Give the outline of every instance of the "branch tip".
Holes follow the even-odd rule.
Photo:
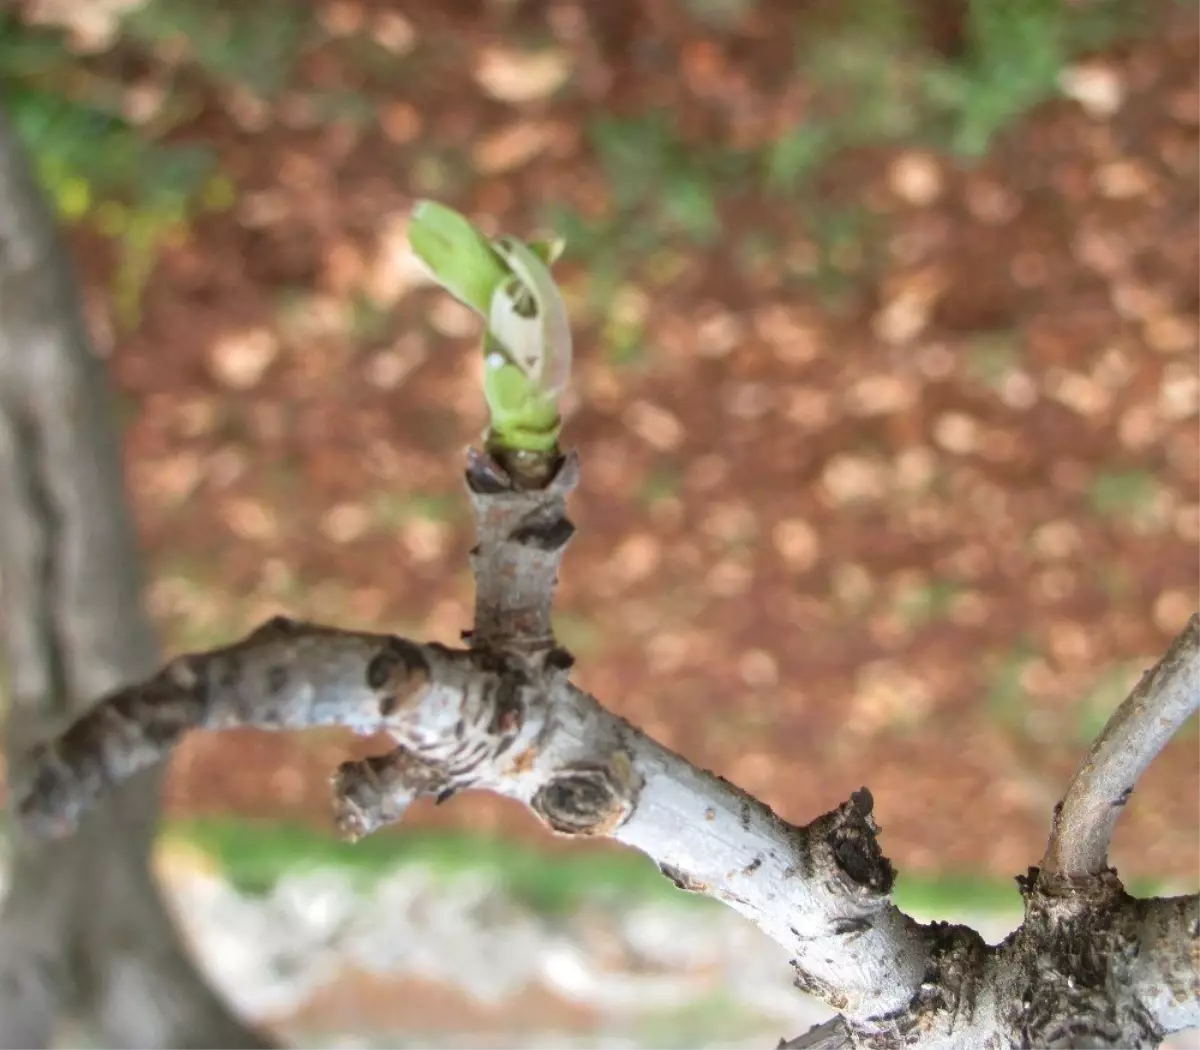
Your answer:
[[[895,881],[895,870],[880,848],[877,839],[879,829],[872,815],[874,801],[871,792],[865,787],[856,791],[835,810],[814,822],[813,826],[827,842],[834,861],[841,872],[847,876],[853,885],[871,893],[885,896],[890,893]]]

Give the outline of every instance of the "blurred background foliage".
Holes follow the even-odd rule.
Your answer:
[[[542,213],[547,225],[562,230],[588,263],[594,281],[588,301],[607,302],[632,259],[650,256],[674,239],[711,247],[722,230],[717,198],[735,187],[811,207],[815,174],[841,150],[893,141],[947,149],[967,159],[983,157],[994,137],[1025,112],[1056,94],[1060,71],[1077,56],[1147,29],[1134,4],[1108,0],[1075,5],[1056,0],[966,0],[963,34],[949,58],[930,44],[904,0],[864,0],[841,7],[819,38],[798,40],[795,60],[820,88],[808,115],[764,144],[749,149],[701,148],[681,138],[666,112],[590,118],[586,137],[613,189],[613,208],[598,222],[557,204]],[[120,256],[113,293],[123,323],[136,324],[140,294],[160,247],[202,211],[232,207],[236,191],[205,144],[178,140],[172,133],[195,118],[212,92],[270,102],[285,88],[298,60],[323,34],[313,6],[288,0],[133,0],[95,0],[65,9],[58,27],[24,24],[17,9],[0,11],[0,83],[21,136],[33,147],[40,175],[65,222],[81,223],[115,244]],[[717,26],[743,13],[752,0],[696,0],[687,6],[700,21]],[[371,117],[367,99],[332,94],[325,100],[331,116]],[[366,69],[395,58],[367,48],[361,56]],[[824,257],[836,253],[836,235],[824,230]],[[154,74],[131,86],[130,70],[146,73]]]
[[[218,169],[216,153],[202,142],[179,141],[172,133],[198,115],[207,90],[248,90],[268,97],[283,86],[313,21],[287,0],[196,2],[192,0],[160,0],[107,11],[102,1],[65,11],[62,26],[28,25],[15,10],[0,11],[0,88],[15,129],[31,150],[39,176],[64,222],[83,225],[114,245],[119,259],[112,289],[117,316],[127,328],[137,324],[141,293],[164,242],[180,236],[194,217],[204,211],[227,209],[235,202],[235,187]],[[144,75],[131,87],[131,70]],[[88,35],[99,29],[99,41]]]

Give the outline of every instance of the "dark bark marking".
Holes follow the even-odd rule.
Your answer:
[[[544,665],[547,671],[556,671],[560,672],[570,670],[576,662],[573,654],[568,650],[560,646],[556,646],[547,653],[544,661]]]
[[[662,862],[659,866],[659,871],[678,888],[684,891],[702,893],[708,891],[708,886],[677,867]]]
[[[575,526],[566,517],[555,511],[552,520],[528,520],[513,531],[510,538],[514,542],[550,553],[556,552],[565,547],[576,531]]]
[[[839,917],[833,921],[833,934],[840,937],[858,935],[869,929],[871,924],[868,920],[860,917]]]

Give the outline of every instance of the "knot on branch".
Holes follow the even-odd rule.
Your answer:
[[[438,794],[447,787],[447,780],[440,771],[402,746],[384,755],[342,763],[334,775],[332,783],[335,822],[338,832],[343,838],[354,841],[400,819],[413,800],[422,795]]]
[[[848,877],[853,885],[868,890],[873,894],[886,895],[891,892],[895,879],[895,870],[878,845],[877,837],[879,828],[872,816],[874,798],[865,787],[853,793],[849,800],[815,823],[814,831],[827,843],[838,869]]]
[[[901,1021],[897,1022],[896,1032],[905,1040],[914,1029],[930,1030],[939,1023],[952,1029],[955,1017],[970,1016],[974,1013],[982,984],[985,960],[990,949],[978,932],[966,926],[933,920],[923,931],[928,943],[928,953],[924,977]]]
[[[574,836],[608,836],[632,813],[641,785],[625,752],[616,752],[607,765],[580,765],[564,768],[538,790],[530,804],[535,813],[556,833]]]
[[[1053,872],[1043,868],[1030,867],[1026,875],[1015,877],[1024,903],[1026,922],[1033,926],[1058,926],[1082,919],[1093,927],[1105,916],[1111,913],[1128,899],[1122,883],[1114,869],[1107,868],[1096,874]]]

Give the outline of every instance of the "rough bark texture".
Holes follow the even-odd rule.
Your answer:
[[[139,581],[132,525],[125,505],[118,442],[103,366],[91,351],[69,262],[7,120],[0,112],[0,586],[10,682],[6,746],[10,784],[20,780],[36,741],[81,713],[94,698],[147,674],[157,661],[155,641],[139,605]],[[231,1016],[190,963],[154,882],[148,863],[160,801],[161,768],[148,768],[108,792],[71,837],[50,841],[18,833],[9,892],[0,915],[0,1047],[47,1047],[66,1018],[81,1023],[104,1045],[131,1047],[258,1047],[270,1045]]]

